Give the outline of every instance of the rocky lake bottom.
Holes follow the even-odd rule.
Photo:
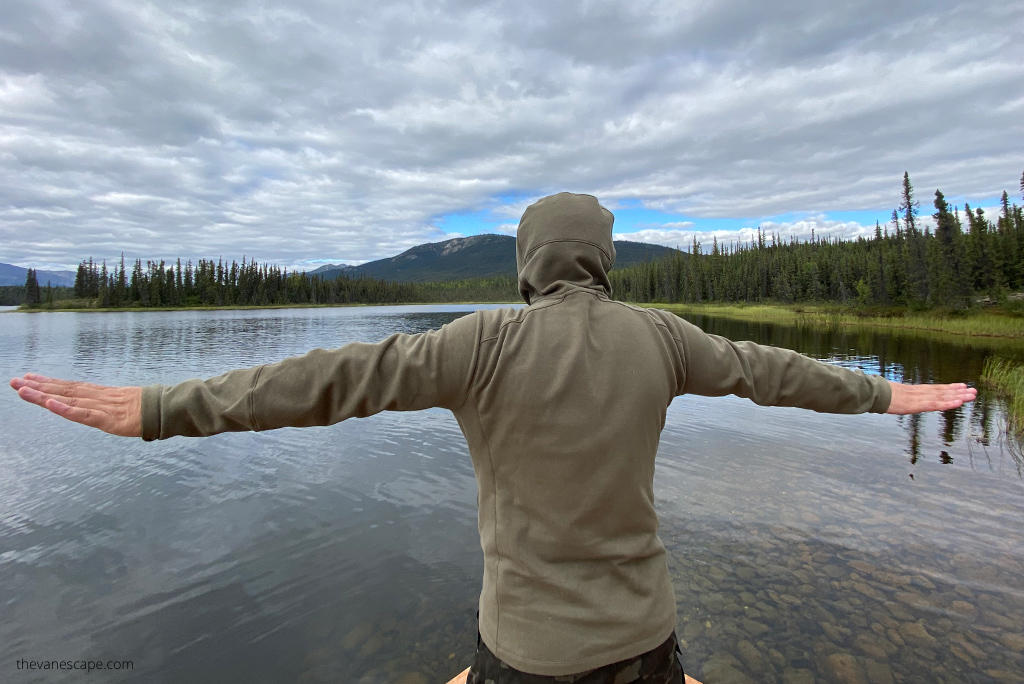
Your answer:
[[[482,573],[473,471],[458,425],[444,410],[384,415],[325,428],[142,443],[84,431],[0,392],[0,677],[0,681],[36,682],[14,670],[14,658],[97,657],[134,660],[134,674],[92,673],[93,682],[399,684],[443,683],[470,664],[476,641],[475,615]],[[736,398],[679,397],[669,408],[656,466],[655,499],[676,593],[679,633],[687,672],[706,684],[1024,683],[1024,464],[1019,446],[1005,435],[1000,403],[985,394],[970,407],[916,418],[820,415],[794,409],[763,408]],[[167,382],[270,361],[313,348],[436,328],[473,307],[369,307],[338,309],[90,315],[65,314],[5,315],[0,334],[0,370],[11,375],[33,370],[109,383]],[[701,321],[713,333],[794,348],[819,359],[913,381],[974,382],[991,349],[906,338]]]

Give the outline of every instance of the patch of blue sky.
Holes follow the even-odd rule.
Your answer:
[[[946,196],[945,199],[950,206],[963,210],[965,203],[969,204],[973,209],[978,207],[987,208],[996,207],[1001,205],[1001,196],[996,196],[980,199],[976,198],[972,199],[961,197],[956,197]],[[933,196],[929,196],[927,202],[920,197],[918,198],[921,202],[921,214],[930,214],[934,213]],[[1015,198],[1011,193],[1009,199],[1010,204],[1019,203],[1020,197]],[[989,218],[994,220],[996,216],[989,216]]]
[[[519,217],[510,208],[528,203],[536,195],[524,193],[509,193],[492,197],[487,208],[469,212],[459,212],[438,216],[433,221],[434,226],[447,233],[457,233],[465,236],[497,232],[502,226],[517,225]]]
[[[640,201],[621,201],[613,210],[615,217],[613,233],[633,233],[645,230],[680,230],[700,232],[734,231],[766,225],[791,224],[812,219],[828,222],[851,223],[872,227],[876,221],[884,226],[891,220],[892,208],[817,212],[793,212],[755,217],[701,217],[663,211],[644,207]],[[447,214],[435,219],[435,226],[448,233],[457,233],[465,236],[497,232],[499,227],[517,223],[517,219],[510,217],[504,207],[521,202],[522,197],[494,197],[495,204],[489,208],[471,212]],[[972,206],[993,207],[999,205],[999,198],[972,201]],[[932,204],[921,200],[920,215],[929,217],[933,211]],[[946,198],[951,206],[963,206],[964,198]]]

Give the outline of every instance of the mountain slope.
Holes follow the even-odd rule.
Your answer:
[[[324,270],[319,275],[326,279],[333,279],[343,274],[351,277],[366,276],[400,282],[429,282],[491,277],[512,277],[516,276],[515,237],[502,235],[487,234],[420,245],[393,257],[370,262],[354,267]],[[675,250],[666,247],[627,241],[614,241],[617,255],[615,265],[619,268],[660,258]]]
[[[337,264],[326,264],[306,273],[310,276],[317,275],[330,271],[343,271],[352,269],[354,267],[348,264],[341,263]]]
[[[37,281],[44,288],[48,281],[52,286],[73,286],[76,274],[74,271],[47,271],[37,270]],[[0,286],[19,285],[25,285],[27,273],[26,268],[0,262]]]

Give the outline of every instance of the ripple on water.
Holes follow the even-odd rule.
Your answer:
[[[472,466],[456,421],[444,410],[384,415],[329,427],[145,444],[84,431],[0,393],[0,637],[6,657],[109,657],[136,661],[135,676],[193,682],[197,672],[215,681],[443,681],[468,664],[475,642],[474,617],[482,570]],[[707,682],[886,682],[1021,681],[1024,607],[1018,575],[1024,552],[1024,498],[1015,460],[1000,446],[998,402],[985,399],[969,410],[911,420],[882,416],[823,416],[790,409],[762,409],[742,400],[683,397],[669,409],[657,464],[656,497],[675,587],[688,669]],[[353,341],[436,328],[469,307],[368,307],[345,309],[6,316],[0,330],[0,367],[10,375],[32,370],[114,384],[172,382]],[[861,335],[801,334],[765,328],[755,335],[738,328],[716,332],[794,346],[820,358],[901,377],[972,380],[988,352]]]

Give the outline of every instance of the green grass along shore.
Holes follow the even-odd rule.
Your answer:
[[[1014,303],[1010,305],[961,310],[936,309],[920,311],[893,309],[846,307],[835,305],[754,305],[713,303],[707,304],[642,304],[641,306],[660,308],[679,314],[702,315],[754,322],[797,326],[869,328],[894,333],[935,333],[957,337],[987,337],[1024,341],[1024,310]]]
[[[1015,435],[1019,439],[1024,437],[1024,364],[1016,363],[1012,361],[992,356],[986,360],[980,379],[981,383],[1003,397],[1006,401],[1007,422],[1008,431]]]

